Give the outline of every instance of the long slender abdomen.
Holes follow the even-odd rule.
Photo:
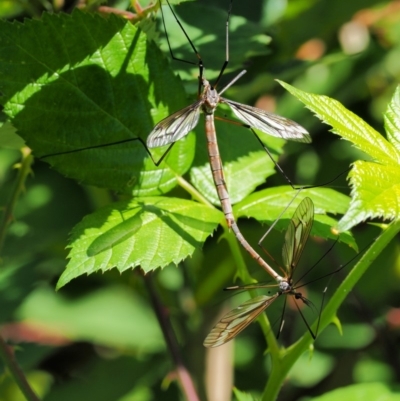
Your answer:
[[[223,211],[229,228],[231,228],[234,221],[234,217],[224,176],[222,164],[218,146],[214,122],[214,118],[212,114],[205,114],[205,126],[208,151],[212,174],[214,182],[221,205]]]
[[[218,147],[214,122],[214,116],[211,114],[205,114],[205,125],[207,142],[209,157],[213,179],[228,226],[234,233],[237,239],[244,248],[257,262],[263,268],[275,279],[279,282],[283,279],[261,258],[261,257],[249,244],[241,233],[235,221],[231,204],[224,176],[221,159]]]

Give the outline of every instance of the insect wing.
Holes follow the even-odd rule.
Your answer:
[[[187,135],[198,123],[202,101],[199,101],[180,110],[160,121],[154,128],[147,138],[147,147],[152,148],[159,147],[173,143]]]
[[[258,108],[235,102],[221,97],[221,102],[228,104],[238,119],[250,126],[272,136],[293,140],[306,143],[310,143],[311,139],[309,134],[302,126],[295,122],[286,118],[265,111]]]
[[[274,296],[261,296],[250,299],[228,313],[218,322],[205,339],[203,343],[205,347],[216,347],[224,344],[231,340],[243,330],[263,312],[279,295],[277,292]]]
[[[290,222],[285,235],[285,240],[282,251],[283,262],[285,267],[287,268],[288,277],[292,277],[293,271],[297,264],[301,256],[310,233],[313,222],[314,210],[314,206],[312,200],[306,196],[298,206]]]

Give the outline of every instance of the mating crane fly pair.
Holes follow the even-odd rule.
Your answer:
[[[239,242],[244,248],[269,275],[277,282],[278,291],[274,296],[258,297],[245,303],[225,316],[214,328],[206,339],[204,345],[208,347],[218,346],[230,340],[240,332],[276,299],[282,294],[293,295],[296,300],[302,300],[306,305],[310,302],[297,291],[293,279],[293,273],[308,237],[311,229],[313,218],[313,205],[311,199],[305,198],[299,206],[292,219],[285,237],[284,254],[284,263],[286,271],[283,278],[254,250],[241,233],[235,220],[225,181],[221,159],[218,147],[214,118],[214,113],[219,103],[228,105],[234,114],[241,122],[244,127],[250,129],[271,158],[275,165],[286,178],[291,186],[296,189],[272,157],[269,151],[256,134],[255,129],[272,136],[307,143],[311,142],[309,134],[303,127],[291,120],[265,111],[258,108],[232,101],[221,96],[226,90],[245,74],[245,69],[241,72],[221,90],[217,93],[217,86],[229,62],[229,42],[228,38],[230,18],[233,0],[231,0],[226,21],[226,59],[216,80],[212,85],[204,76],[204,66],[200,55],[181,24],[170,4],[166,1],[176,21],[182,30],[199,62],[193,62],[176,58],[173,53],[169,41],[160,0],[161,13],[168,44],[172,58],[180,61],[199,66],[199,88],[197,101],[165,118],[156,125],[147,138],[147,148],[153,148],[170,145],[162,157],[154,164],[159,165],[175,142],[186,136],[198,123],[201,111],[205,116],[205,131],[212,176],[227,224],[232,230]],[[309,326],[303,317],[311,334],[315,337]],[[43,156],[56,156],[61,153]]]
[[[283,260],[286,271],[283,277],[276,273],[250,245],[242,235],[235,221],[224,177],[222,163],[218,147],[214,118],[214,113],[219,103],[228,105],[236,116],[246,127],[251,129],[258,139],[262,143],[253,129],[257,129],[272,136],[304,142],[311,142],[308,132],[301,126],[295,122],[257,108],[238,103],[220,96],[247,71],[242,71],[218,93],[216,89],[219,81],[229,61],[228,34],[232,0],[230,4],[226,25],[226,58],[215,84],[210,84],[203,75],[204,69],[201,57],[194,45],[186,33],[168,1],[167,2],[172,13],[184,33],[199,61],[199,88],[197,101],[165,118],[156,125],[147,140],[147,147],[152,148],[170,145],[187,135],[198,123],[201,111],[205,116],[205,130],[212,175],[217,192],[228,226],[234,233],[241,244],[249,253],[277,282],[278,291],[272,296],[262,296],[251,299],[227,314],[220,321],[212,330],[204,341],[205,347],[216,347],[229,341],[244,329],[281,295],[289,295],[309,306],[312,304],[300,292],[296,292],[297,287],[293,280],[293,275],[310,233],[313,222],[314,208],[311,198],[304,198],[296,210],[287,230],[283,250]],[[314,340],[319,327],[314,334],[296,302],[296,306]],[[266,286],[253,285],[241,287],[231,287],[228,289],[241,289],[261,288]],[[169,46],[172,58],[177,59]],[[282,313],[280,328],[284,322]],[[167,40],[169,45],[168,35],[166,30]]]

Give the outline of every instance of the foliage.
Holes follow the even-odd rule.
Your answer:
[[[209,168],[202,122],[185,139],[179,140],[159,166],[154,166],[166,149],[151,150],[151,157],[142,144],[156,122],[194,101],[197,88],[197,60],[169,9],[163,7],[168,35],[175,57],[194,61],[194,65],[172,62],[160,21],[151,17],[160,6],[142,1],[143,10],[131,10],[121,16],[94,2],[88,2],[86,11],[43,13],[37,4],[13,6],[0,5],[0,15],[17,20],[0,22],[0,101],[4,108],[0,127],[2,203],[5,207],[0,235],[3,267],[0,276],[3,336],[19,344],[17,356],[35,390],[46,400],[80,399],[115,400],[179,399],[179,392],[167,374],[173,369],[159,329],[164,306],[201,399],[227,380],[202,387],[202,377],[213,368],[206,364],[202,341],[214,322],[221,289],[239,278],[243,283],[266,280],[265,273],[240,249],[221,212]],[[262,140],[288,176],[301,185],[330,183],[335,189],[323,187],[302,190],[293,202],[296,191],[288,186],[251,132],[240,126],[221,121],[216,124],[227,184],[239,225],[249,242],[254,246],[266,230],[259,223],[271,224],[280,216],[275,228],[260,245],[279,261],[283,238],[281,234],[302,198],[309,195],[315,203],[315,223],[299,271],[313,265],[338,238],[335,248],[313,271],[310,281],[343,267],[340,273],[311,283],[308,296],[317,310],[324,305],[314,352],[304,353],[314,346],[301,318],[287,319],[279,343],[275,336],[279,305],[260,318],[263,336],[255,323],[237,338],[235,348],[235,398],[273,400],[286,380],[280,399],[352,397],[367,391],[395,399],[399,395],[389,389],[400,373],[384,349],[397,339],[389,325],[359,321],[365,313],[348,302],[337,318],[339,306],[360,279],[357,296],[374,302],[360,302],[374,320],[391,323],[387,309],[398,288],[397,249],[390,241],[399,230],[399,222],[383,228],[381,236],[376,227],[366,225],[352,234],[346,230],[371,217],[398,220],[399,91],[392,82],[399,72],[395,61],[399,43],[396,30],[370,1],[340,2],[292,2],[282,11],[271,1],[255,1],[252,10],[235,1],[230,26],[230,60],[221,88],[250,60],[249,72],[225,93],[227,97],[248,104],[277,101],[277,113],[294,119],[309,129],[316,145],[289,143],[263,135]],[[226,1],[190,2],[175,7],[178,16],[203,58],[207,79],[215,79],[224,60]],[[354,57],[336,47],[335,33],[362,8],[376,19],[363,30],[378,34]],[[4,378],[0,386],[0,400],[17,399],[13,382]],[[373,363],[383,383],[369,384],[361,372]],[[36,158],[34,167],[26,147],[15,177],[12,169],[25,142]],[[343,180],[332,181],[350,165],[351,199]],[[332,131],[353,144],[354,148],[325,132],[319,119],[333,127]],[[383,250],[385,263],[368,268]],[[359,359],[357,349],[371,350],[369,359]],[[290,81],[292,85],[279,81],[294,97],[284,92],[272,78]],[[317,314],[312,310],[303,312],[313,322],[316,329]],[[232,370],[230,357],[225,357],[224,377]],[[223,106],[218,114],[222,119],[233,118]],[[384,116],[387,140],[378,133]],[[295,97],[304,103],[318,118],[302,107]],[[381,346],[376,343],[379,336],[388,340]],[[380,3],[382,10],[389,10],[389,3]],[[321,14],[321,7],[329,7],[330,12]],[[333,321],[343,334],[329,325]],[[32,167],[35,176],[26,178]]]
[[[400,87],[397,88],[385,114],[388,141],[360,118],[346,109],[338,102],[325,96],[320,96],[302,92],[282,82],[282,85],[301,100],[323,120],[334,128],[332,132],[351,142],[359,149],[364,152],[371,158],[372,162],[358,160],[353,163],[352,170],[349,175],[350,185],[352,189],[352,199],[350,207],[346,214],[339,223],[339,229],[346,230],[368,218],[375,217],[382,217],[388,220],[399,219],[400,201],[400,195],[398,179],[400,175],[400,134],[399,117],[400,106],[399,101]]]

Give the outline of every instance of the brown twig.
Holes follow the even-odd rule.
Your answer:
[[[153,284],[151,274],[147,273],[144,277],[153,305],[168,348],[171,354],[175,366],[177,378],[182,390],[188,401],[199,401],[199,399],[191,377],[184,363],[168,316],[168,312],[159,299]]]
[[[146,7],[142,7],[138,1],[134,1],[133,4],[136,13],[134,13],[124,10],[117,9],[112,7],[104,6],[99,6],[97,10],[98,11],[105,14],[114,14],[119,15],[128,20],[134,23],[138,22],[143,19],[149,14],[153,12],[156,12],[159,7],[157,2],[151,4]]]
[[[34,392],[27,380],[24,373],[18,364],[13,351],[11,347],[7,345],[2,337],[0,335],[0,356],[10,372],[17,385],[28,401],[41,401],[38,397]]]

